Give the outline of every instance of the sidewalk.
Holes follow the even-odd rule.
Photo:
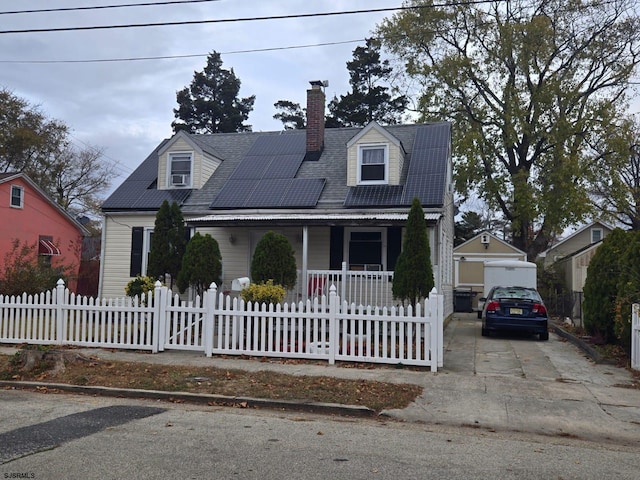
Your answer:
[[[504,354],[497,350],[504,342],[500,339],[484,339],[479,336],[477,324],[471,316],[457,315],[445,330],[445,349],[444,368],[436,373],[388,368],[362,369],[326,365],[290,364],[226,358],[207,358],[199,352],[168,351],[157,354],[93,349],[78,349],[79,353],[104,359],[131,362],[138,361],[168,365],[210,366],[251,371],[269,370],[294,375],[324,376],[415,384],[424,387],[424,393],[405,409],[384,411],[383,415],[402,421],[455,426],[466,426],[492,431],[511,431],[578,438],[591,441],[619,443],[640,446],[640,390],[614,386],[631,383],[632,377],[629,371],[612,366],[596,364],[589,360],[573,345],[562,342],[552,333],[549,343],[525,340],[515,343],[522,351],[514,355]],[[0,346],[0,353],[13,354],[17,349]],[[358,416],[364,410],[356,406],[351,411]],[[340,406],[347,413],[352,407]]]

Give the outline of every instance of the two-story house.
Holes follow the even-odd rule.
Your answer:
[[[321,82],[313,82],[307,93],[307,130],[205,134],[196,136],[181,131],[162,143],[104,203],[101,296],[121,296],[128,281],[137,274],[144,274],[157,210],[165,199],[179,203],[189,230],[212,235],[219,243],[223,261],[223,289],[229,289],[234,278],[250,277],[250,264],[255,246],[265,232],[272,230],[286,235],[294,248],[302,286],[306,284],[306,272],[315,269],[338,270],[345,261],[349,270],[392,271],[402,247],[403,230],[413,198],[420,198],[429,235],[436,288],[446,296],[444,305],[452,305],[453,195],[451,149],[451,124],[443,123],[382,126],[374,122],[363,128],[324,129],[325,96]]]

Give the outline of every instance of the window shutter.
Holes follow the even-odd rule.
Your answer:
[[[134,277],[141,274],[142,266],[143,244],[143,239],[144,231],[143,227],[133,227],[132,230],[131,253],[130,262],[130,277]]]
[[[343,259],[344,243],[344,227],[334,226],[330,230],[330,270],[341,270],[342,266]]]
[[[397,260],[401,252],[402,244],[402,227],[389,227],[387,231],[387,271],[394,271]]]

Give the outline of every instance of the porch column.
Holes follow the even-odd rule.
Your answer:
[[[308,226],[303,224],[302,235],[302,274],[301,272],[302,280],[301,278],[302,298],[305,303],[308,296],[308,280],[307,276],[308,266]]]

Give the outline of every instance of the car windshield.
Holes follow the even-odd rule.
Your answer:
[[[535,290],[523,288],[496,288],[493,293],[492,297],[502,299],[519,299],[526,300],[539,301],[540,297]]]

